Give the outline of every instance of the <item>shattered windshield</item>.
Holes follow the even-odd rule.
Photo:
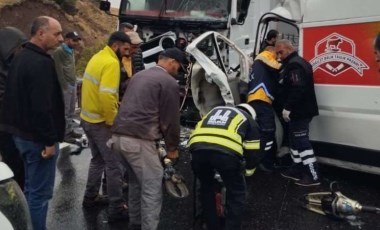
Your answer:
[[[120,9],[121,14],[137,16],[160,17],[165,18],[169,18],[181,20],[221,20],[226,21],[228,17],[228,5],[229,0],[144,0],[146,1],[138,0],[122,0]]]

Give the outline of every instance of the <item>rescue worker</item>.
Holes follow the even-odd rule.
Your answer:
[[[297,185],[306,186],[314,186],[320,184],[320,177],[318,167],[312,146],[309,139],[309,125],[313,117],[319,115],[314,86],[313,73],[312,66],[306,60],[299,56],[291,42],[284,38],[283,40],[277,41],[275,46],[277,54],[281,60],[283,65],[281,72],[283,80],[283,91],[281,95],[282,105],[282,117],[288,124],[288,132],[291,155],[294,165],[288,170],[281,173],[283,177],[294,180]]]
[[[272,106],[278,83],[279,77],[279,71],[281,64],[277,62],[277,58],[274,46],[267,46],[264,51],[258,54],[254,61],[249,79],[248,88],[249,91],[247,101],[254,109],[257,115],[256,120],[260,128],[261,146],[260,155],[263,159],[258,167],[264,171],[272,171],[276,160],[276,149],[275,132],[276,128],[274,110]]]
[[[214,108],[197,124],[195,129],[191,135],[188,143],[189,149],[192,155],[192,167],[195,175],[200,181],[200,192],[203,214],[205,218],[208,230],[216,230],[221,229],[217,220],[214,187],[214,180],[215,170],[219,173],[226,188],[226,212],[225,230],[237,230],[241,229],[241,225],[244,207],[246,203],[246,185],[244,175],[244,169],[247,176],[252,175],[256,166],[259,161],[258,154],[260,149],[259,132],[259,128],[256,122],[254,121],[255,113],[251,106],[247,104],[241,104],[235,107],[225,106],[219,106]]]

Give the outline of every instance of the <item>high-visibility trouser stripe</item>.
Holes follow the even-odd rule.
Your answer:
[[[308,165],[308,164],[316,162],[316,158],[315,158],[313,149],[308,149],[310,150],[305,150],[299,153],[299,154],[304,165]]]
[[[247,150],[259,150],[260,148],[260,141],[258,140],[254,140],[256,141],[244,141],[243,144],[243,148]]]
[[[230,139],[240,145],[241,145],[242,141],[241,136],[236,133],[227,131],[227,130],[215,128],[199,128],[201,129],[197,129],[193,132],[192,136],[197,135],[202,135],[217,136],[221,136],[224,138]]]
[[[99,80],[94,77],[91,75],[85,72],[83,78],[88,80],[95,84],[95,85],[99,85]]]
[[[117,93],[118,91],[118,89],[117,88],[107,87],[101,86],[99,89],[100,92],[113,93]]]
[[[86,116],[93,119],[101,119],[102,117],[101,115],[94,113],[89,112],[82,109],[81,113]]]
[[[295,163],[299,163],[302,162],[301,158],[297,150],[291,149],[290,148],[291,154],[291,156],[293,160]]]
[[[263,149],[266,151],[270,150],[271,149],[274,142],[272,141],[268,142],[267,142],[265,146],[267,146]]]
[[[309,165],[308,164],[316,162],[316,158],[314,156],[313,158],[309,158],[301,162],[305,165]]]
[[[216,144],[230,149],[242,155],[243,154],[243,150],[242,146],[228,139],[222,138],[224,137],[210,136],[192,136],[188,144],[189,145],[196,143],[207,143]]]

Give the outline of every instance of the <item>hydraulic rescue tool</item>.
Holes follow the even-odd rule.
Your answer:
[[[164,181],[165,188],[169,195],[175,198],[184,198],[188,196],[189,192],[184,180],[184,177],[178,172],[174,166],[174,162],[168,158],[164,157],[163,157],[164,175],[163,177]],[[161,156],[166,156],[166,152],[164,148],[161,145],[159,148],[160,154]]]
[[[324,215],[335,218],[340,219],[347,219],[351,217],[356,215],[361,212],[367,212],[371,213],[380,214],[380,208],[372,206],[368,206],[362,205],[357,201],[349,198],[343,195],[340,191],[336,191],[333,187],[334,183],[333,181],[330,185],[331,192],[321,192],[311,193],[304,195],[304,207],[311,211]]]

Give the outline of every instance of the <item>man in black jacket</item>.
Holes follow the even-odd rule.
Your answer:
[[[61,25],[58,21],[53,18],[45,16],[41,16],[36,18],[32,23],[30,42],[26,43],[24,48],[14,59],[10,68],[6,84],[7,88],[4,98],[2,114],[3,119],[2,124],[5,131],[13,135],[13,139],[22,156],[26,172],[25,185],[25,194],[29,207],[32,219],[34,229],[42,230],[46,229],[46,219],[48,208],[48,201],[52,198],[55,176],[56,160],[58,156],[59,150],[58,142],[63,140],[65,129],[64,104],[61,89],[58,80],[53,59],[46,51],[54,49],[63,41]]]
[[[0,30],[0,94],[0,127],[1,125],[1,108],[3,103],[3,99],[6,88],[5,89],[5,84],[11,62],[16,54],[21,51],[23,45],[27,40],[27,39],[23,32],[13,27],[6,27],[1,29]],[[13,141],[12,136],[6,133],[0,132],[0,152],[2,159],[12,170],[14,174],[14,178],[22,189],[24,185],[24,169],[23,162],[15,145]]]
[[[312,146],[309,140],[309,124],[314,116],[319,115],[314,86],[312,66],[307,61],[300,57],[289,40],[284,39],[276,42],[275,48],[277,53],[282,61],[283,67],[281,74],[283,78],[283,91],[281,96],[279,97],[282,102],[282,117],[288,124],[288,132],[290,145],[291,155],[295,165],[289,170],[282,173],[281,176],[294,180],[297,185],[306,186],[320,185],[320,179],[318,167]]]

